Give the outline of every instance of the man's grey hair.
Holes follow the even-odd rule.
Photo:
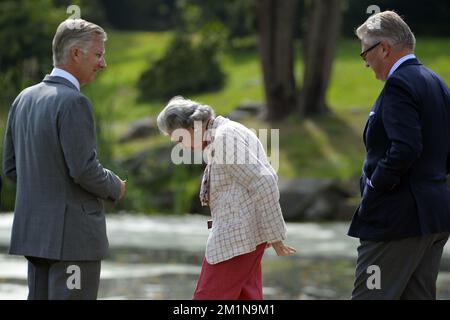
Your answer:
[[[356,31],[358,38],[368,45],[373,45],[382,40],[388,42],[391,46],[398,45],[402,45],[403,48],[407,48],[413,51],[415,48],[416,40],[414,35],[409,27],[401,17],[396,13],[392,11],[383,11],[369,17]]]
[[[174,130],[183,128],[185,129],[194,128],[194,121],[200,121],[203,123],[215,115],[214,111],[210,106],[201,104],[192,100],[186,99],[181,96],[176,96],[170,100],[166,106],[157,117],[157,124],[160,131],[166,135],[170,134]]]
[[[87,52],[89,46],[93,40],[98,39],[105,41],[107,40],[107,34],[100,26],[82,19],[67,19],[61,23],[58,27],[52,42],[53,58],[53,62],[54,66],[60,65],[66,63],[69,51],[73,47],[78,47],[83,53]]]

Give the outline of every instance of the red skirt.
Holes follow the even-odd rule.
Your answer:
[[[194,300],[263,300],[262,287],[262,279],[261,262],[266,246],[266,242],[257,246],[256,250],[252,252],[234,257],[228,260],[212,265],[207,262],[205,258],[203,259],[202,268],[195,292],[193,296]]]

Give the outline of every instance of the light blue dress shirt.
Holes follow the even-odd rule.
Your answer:
[[[409,54],[404,56],[398,60],[397,61],[391,68],[388,74],[388,78],[392,75],[399,66],[404,62],[411,59],[415,59],[417,57],[413,54]]]
[[[79,92],[80,90],[80,84],[78,80],[70,73],[62,69],[54,67],[50,75],[51,76],[56,76],[64,78],[69,81],[76,86]]]

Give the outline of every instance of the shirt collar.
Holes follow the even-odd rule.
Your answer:
[[[62,69],[55,67],[52,71],[50,75],[51,76],[56,76],[64,78],[71,82],[71,83],[75,85],[79,92],[80,90],[80,85],[78,80],[70,73]]]
[[[398,60],[397,61],[391,68],[389,72],[388,77],[389,78],[401,64],[407,60],[414,59],[417,57],[413,54],[409,54],[404,56]]]
[[[230,119],[220,116],[216,116],[212,124],[211,123],[211,127],[213,130],[218,128],[221,125],[231,120],[228,120]]]

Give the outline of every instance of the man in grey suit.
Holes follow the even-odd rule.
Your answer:
[[[28,260],[28,273],[29,299],[97,299],[101,261],[107,255],[108,243],[102,199],[116,201],[122,198],[125,192],[125,182],[100,164],[96,152],[96,134],[91,102],[80,91],[80,86],[95,80],[96,73],[106,67],[104,43],[108,37],[102,28],[92,23],[78,19],[64,21],[59,25],[53,40],[53,60],[55,68],[41,83],[23,90],[13,103],[9,113],[5,137],[3,166],[5,175],[17,183],[15,210],[10,249],[10,254],[25,256]]]

